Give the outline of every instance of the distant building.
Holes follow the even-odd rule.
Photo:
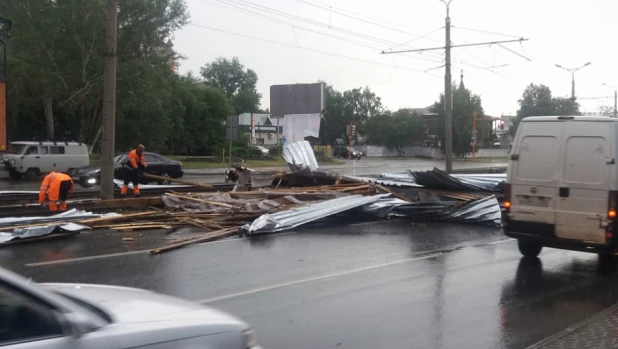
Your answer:
[[[270,114],[261,114],[243,113],[238,116],[239,131],[250,135],[250,143],[254,145],[261,145],[272,146],[277,144],[278,139],[280,143],[283,126],[283,120],[280,121],[279,127],[277,127],[277,119],[271,118]]]
[[[174,47],[173,42],[169,38],[167,42],[167,43],[164,44],[164,54],[169,57],[168,58],[168,64],[172,72],[177,73],[178,69],[178,64],[176,58],[175,52],[173,48]]]

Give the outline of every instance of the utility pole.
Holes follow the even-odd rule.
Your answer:
[[[7,52],[8,48],[7,40],[10,34],[10,31],[12,27],[12,20],[3,18],[0,17],[0,47],[3,51],[0,51],[0,151],[6,151],[7,147],[7,135],[8,95],[8,56]]]
[[[602,85],[612,88],[614,88],[614,105],[613,116],[614,118],[618,118],[618,86],[611,86],[605,83],[602,83]]]
[[[577,68],[566,68],[558,64],[555,64],[556,67],[559,68],[563,69],[571,73],[572,79],[572,96],[571,98],[574,102],[576,98],[575,95],[575,81],[574,77],[576,72],[587,66],[588,66],[592,63],[590,61],[582,66]]]
[[[444,91],[445,113],[445,169],[448,174],[452,172],[452,89],[451,72],[451,49],[458,47],[483,46],[488,45],[494,45],[504,43],[522,42],[529,40],[524,38],[509,40],[505,40],[477,43],[452,45],[450,34],[451,25],[450,16],[450,4],[453,0],[439,0],[446,5],[445,34],[445,46],[441,47],[434,47],[428,48],[393,51],[382,51],[381,54],[391,54],[415,52],[421,52],[437,50],[445,50],[445,87]]]
[[[445,31],[445,97],[444,95],[445,106],[445,169],[447,173],[452,173],[452,89],[451,66],[451,46],[450,31],[451,27],[450,14],[450,2],[453,0],[441,0],[446,6]]]
[[[107,0],[107,7],[105,37],[105,50],[104,54],[105,58],[104,75],[103,112],[102,153],[101,185],[100,194],[102,199],[113,199],[114,193],[114,167],[113,160],[115,152],[115,118],[116,96],[116,70],[117,56],[116,52],[117,42],[117,0]]]

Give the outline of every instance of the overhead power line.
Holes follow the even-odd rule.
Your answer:
[[[379,50],[380,48],[374,45],[368,44],[361,42],[350,40],[350,39],[315,30],[301,26],[261,13],[247,9],[224,0],[213,0],[215,1],[200,0],[200,1],[217,5],[226,6],[250,15],[263,18],[268,20],[286,25],[292,27],[294,30],[297,29],[323,36],[332,38],[340,41],[375,50]],[[438,63],[439,61],[412,55],[405,55],[405,57],[434,63]]]
[[[348,56],[330,52],[299,46],[282,42],[253,36],[234,32],[216,28],[198,24],[194,23],[190,23],[190,25],[201,28],[237,36],[259,41],[266,42],[286,47],[304,50],[321,54],[355,61],[377,65],[387,67],[403,70],[426,74],[422,71],[410,68],[393,65],[375,61],[368,60],[356,57]],[[437,77],[437,76],[431,74],[427,74],[432,76]]]
[[[368,20],[353,15],[347,14],[337,9],[331,7],[327,7],[311,3],[305,0],[296,0],[307,5],[331,12],[350,18],[369,24],[379,27],[387,29],[401,33],[406,34],[413,35],[419,39],[424,37],[423,36],[413,33],[395,28],[384,24],[384,22],[380,22],[376,21]],[[441,40],[433,39],[427,39],[429,40],[441,42]]]
[[[303,17],[295,15],[251,2],[244,0],[226,0],[238,5],[248,7],[252,9],[277,15],[283,17],[296,20],[305,23],[340,32],[349,35],[357,37],[362,39],[379,43],[383,45],[397,45],[398,43],[393,41],[358,32],[335,26]]]
[[[336,10],[346,12],[353,15],[372,21],[374,21],[385,24],[395,27],[403,28],[403,30],[407,30],[408,28],[400,23],[389,22],[389,21],[382,19],[380,19],[356,12],[349,10],[336,7],[317,0],[313,0],[313,2],[321,5],[328,8],[330,10]]]
[[[400,44],[398,44],[386,50],[391,50],[395,48],[407,45],[415,41],[419,40],[428,36],[443,29],[444,29],[444,27],[440,27],[440,28],[431,31],[423,35],[410,40]]]
[[[520,38],[521,36],[512,35],[510,34],[506,34],[484,30],[474,29],[457,26],[452,25],[451,27],[454,28],[456,28],[468,31],[477,32],[494,35],[505,36],[505,37]]]

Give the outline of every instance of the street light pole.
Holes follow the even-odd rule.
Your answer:
[[[576,99],[575,94],[575,78],[574,80],[575,73],[585,67],[590,65],[591,63],[590,61],[582,66],[577,68],[566,68],[558,64],[555,64],[556,67],[559,68],[563,69],[571,73],[572,77],[572,97],[571,97],[573,101]]]
[[[450,31],[451,27],[450,12],[450,4],[452,0],[439,0],[446,5],[445,32],[445,94],[444,98],[445,108],[445,169],[447,173],[452,173],[452,96],[451,65],[451,46]]]

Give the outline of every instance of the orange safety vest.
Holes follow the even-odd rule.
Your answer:
[[[73,191],[73,182],[71,177],[63,173],[51,172],[44,179],[41,185],[39,193],[39,203],[43,204],[47,195],[48,199],[55,202],[59,200],[60,186],[61,182],[66,181],[71,181],[71,188],[69,192],[72,193]]]
[[[135,150],[130,151],[128,155],[128,162],[133,169],[137,169],[139,165],[138,164],[138,163],[142,163],[140,164],[145,167],[146,163],[144,158],[143,153],[141,155],[137,153],[138,152],[134,149]]]

